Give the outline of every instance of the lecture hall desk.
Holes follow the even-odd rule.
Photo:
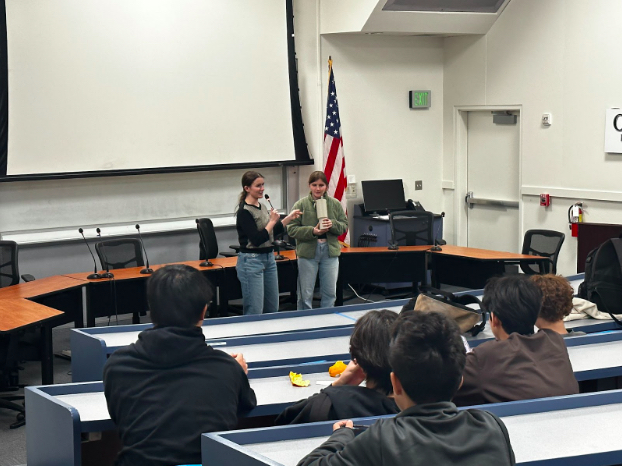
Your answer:
[[[480,407],[499,415],[507,427],[518,465],[541,466],[609,466],[622,464],[622,445],[619,439],[619,427],[622,414],[622,390],[486,405]],[[207,434],[202,434],[202,445],[203,465],[216,466],[239,464],[246,466],[294,466],[307,454],[325,441],[332,432],[332,422],[319,423]],[[357,425],[370,425],[379,418],[363,418],[354,420]]]
[[[89,382],[50,386],[32,387],[27,388],[27,413],[29,421],[27,427],[28,466],[63,464],[68,465],[79,465],[81,460],[80,440],[82,435],[94,432],[109,432],[115,429],[107,411],[102,382]],[[292,403],[316,393],[332,379],[326,374],[331,362],[253,369],[249,370],[250,383],[257,395],[258,405],[248,416],[252,418],[276,415]],[[622,375],[622,332],[568,338],[566,342],[577,380],[584,381]],[[312,384],[308,387],[294,387],[290,384],[288,375],[290,370],[301,373]]]

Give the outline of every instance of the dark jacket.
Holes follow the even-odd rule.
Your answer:
[[[104,389],[109,412],[119,431],[123,446],[117,461],[118,465],[144,465],[162,466],[201,462],[200,434],[206,432],[233,429],[237,424],[238,417],[256,406],[255,395],[242,368],[230,355],[207,346],[201,329],[197,327],[189,328],[166,327],[146,330],[140,334],[137,342],[114,352],[107,361],[104,370]]]
[[[374,390],[358,386],[329,386],[318,393],[287,408],[277,417],[275,424],[279,425],[288,424],[295,424],[362,417],[376,416],[399,413],[399,409],[393,399]]]
[[[501,420],[492,414],[481,410],[470,410],[458,411],[452,402],[440,402],[411,407],[392,418],[379,420],[355,438],[354,430],[347,428],[339,429],[323,444],[299,462],[299,466],[395,466],[400,465],[417,466],[446,465],[477,466],[488,465],[503,466],[516,464],[506,428]]]
[[[486,342],[476,347],[467,357],[463,384],[453,400],[458,406],[468,406],[491,403],[576,394],[579,389],[569,358],[566,346],[562,336],[552,330],[544,329],[535,334],[526,336],[513,332],[507,340]]]

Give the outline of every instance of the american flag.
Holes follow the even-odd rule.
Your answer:
[[[332,59],[329,58],[329,80],[327,102],[324,139],[324,152],[323,156],[324,168],[324,172],[328,181],[328,194],[338,200],[341,204],[347,217],[347,207],[345,193],[347,183],[342,138],[337,95],[332,64]],[[339,237],[339,240],[344,242],[349,243],[349,232],[347,231]]]

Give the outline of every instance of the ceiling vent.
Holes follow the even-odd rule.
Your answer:
[[[389,11],[416,11],[439,12],[456,12],[479,13],[497,13],[501,7],[506,2],[503,0],[388,0],[382,10]]]
[[[381,33],[391,35],[432,35],[437,36],[468,35],[482,35],[487,33],[511,0],[320,0],[320,26],[321,34],[360,33]]]

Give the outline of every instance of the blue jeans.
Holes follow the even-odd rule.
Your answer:
[[[279,302],[278,279],[276,264],[273,253],[241,253],[238,255],[236,267],[238,278],[241,284],[243,299],[243,309],[244,315],[278,312]]]
[[[297,307],[299,310],[308,309],[312,309],[313,292],[315,287],[316,279],[319,269],[319,274],[321,297],[321,307],[333,307],[336,299],[336,286],[339,261],[338,257],[329,257],[329,250],[327,242],[317,242],[315,257],[312,259],[298,258],[298,280]]]

